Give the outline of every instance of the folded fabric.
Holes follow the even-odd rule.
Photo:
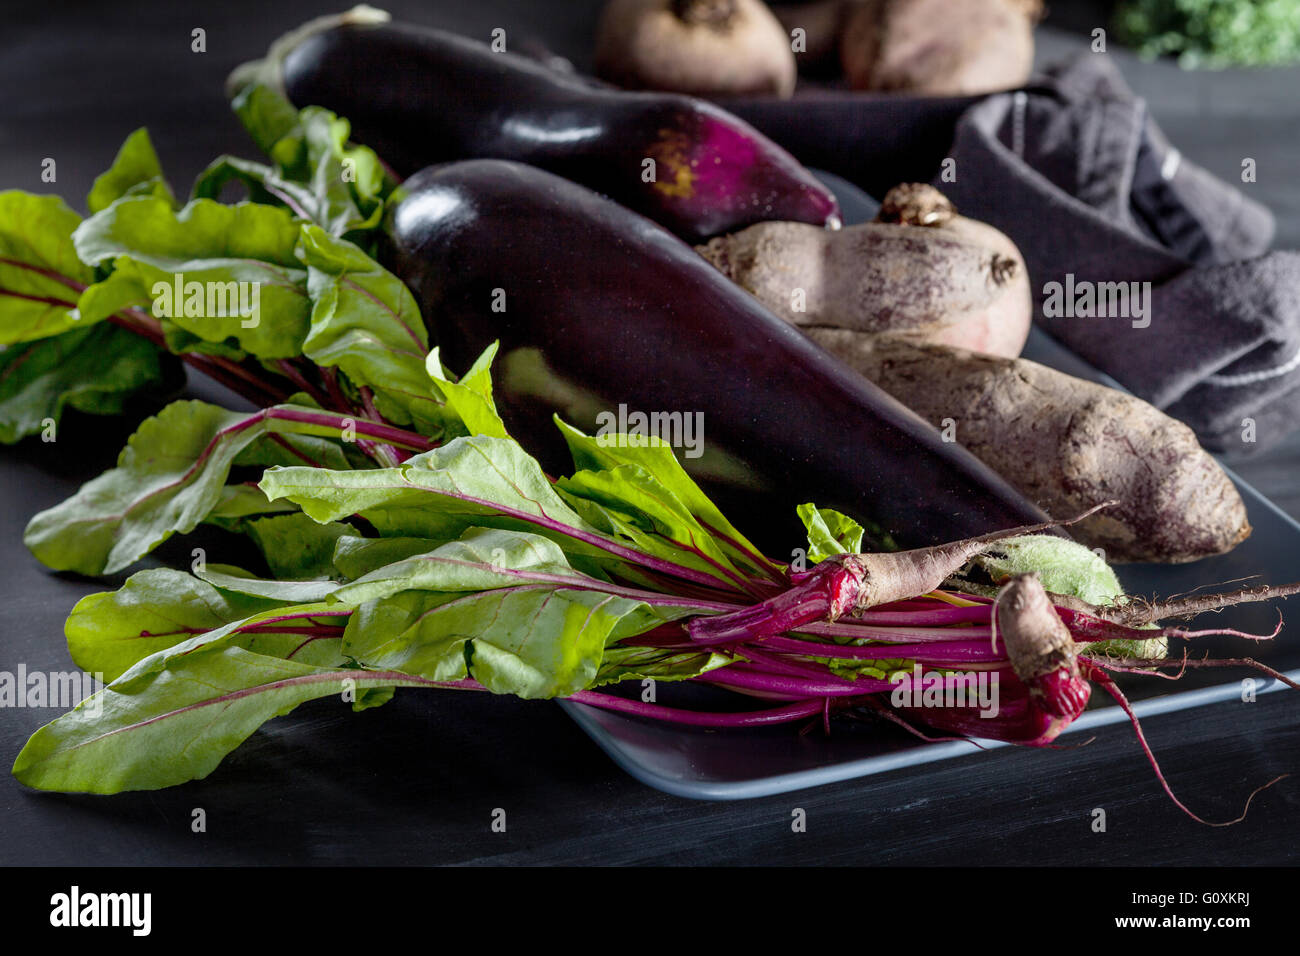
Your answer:
[[[1016,240],[1026,261],[1037,300],[1036,322],[1140,397],[1193,426],[1206,448],[1250,451],[1267,446],[1300,424],[1300,253],[1268,251],[1275,225],[1268,210],[1180,155],[1149,116],[1145,103],[1130,91],[1108,57],[1086,54],[1021,90],[984,97],[936,99],[820,91],[790,101],[734,100],[725,104],[809,164],[843,176],[876,196],[900,180],[932,180],[965,214],[989,222]]]

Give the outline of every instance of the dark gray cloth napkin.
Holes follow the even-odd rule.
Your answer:
[[[832,91],[778,104],[753,100],[725,104],[810,164],[828,169],[879,195],[882,168],[898,179],[932,179],[966,215],[987,221],[1011,236],[1027,261],[1041,326],[1130,390],[1193,427],[1207,448],[1251,451],[1266,446],[1300,425],[1300,253],[1269,250],[1274,226],[1271,214],[1241,191],[1190,162],[1172,147],[1107,56],[1086,54],[1038,79],[1024,90],[965,100],[866,96]],[[1119,287],[1102,283],[1137,283],[1125,310]],[[943,178],[943,159],[955,160],[955,181]],[[1086,291],[1105,304],[1087,315]],[[811,148],[815,130],[824,136],[821,145]]]

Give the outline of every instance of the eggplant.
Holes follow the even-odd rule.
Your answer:
[[[878,546],[917,547],[1045,520],[1046,516],[983,464],[874,385],[816,346],[713,268],[695,251],[655,223],[579,185],[536,168],[505,161],[473,160],[426,169],[407,180],[388,215],[383,260],[415,291],[426,324],[450,368],[465,370],[484,349],[499,340],[494,379],[497,404],[508,429],[553,473],[566,472],[571,463],[552,414],[590,431],[594,423],[633,419],[634,413],[703,414],[702,455],[679,449],[677,457],[738,525],[775,553],[787,553],[803,540],[794,509],[809,500],[856,517]]]
[[[692,243],[763,220],[791,220],[835,227],[840,222],[834,195],[790,155],[743,122],[714,105],[687,96],[603,89],[510,52],[493,52],[487,45],[434,29],[387,22],[387,14],[359,7],[349,13],[312,22],[274,44],[265,60],[236,69],[229,83],[232,93],[252,82],[266,82],[298,106],[320,105],[350,119],[354,139],[374,149],[400,176],[437,162],[481,157],[515,160],[544,168],[609,196],[651,218]]]

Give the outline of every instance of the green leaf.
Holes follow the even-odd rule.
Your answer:
[[[326,601],[340,585],[332,580],[274,580],[261,578],[244,569],[229,565],[213,563],[195,571],[196,576],[207,583],[224,590],[272,600],[281,605],[310,604]]]
[[[590,686],[594,687],[627,680],[679,681],[689,679],[712,670],[734,663],[734,658],[722,653],[707,651],[684,651],[660,648],[631,646],[616,644],[606,648],[597,675]]]
[[[386,174],[376,154],[367,147],[348,144],[350,125],[348,121],[321,107],[309,106],[300,111],[298,126],[274,145],[270,152],[271,157],[288,177],[308,183],[318,199],[321,218],[328,222],[330,231],[339,236],[348,231],[372,228],[378,225],[383,213],[383,201],[395,184]]]
[[[242,90],[232,101],[232,108],[260,150],[269,156],[278,141],[295,134],[300,126],[299,111],[283,96],[263,84],[253,84]]]
[[[344,472],[297,467],[268,469],[259,485],[271,500],[287,498],[320,523],[339,520],[360,513],[386,536],[418,537],[448,540],[474,525],[530,530],[555,539],[569,539],[572,531],[600,538],[599,532],[582,519],[555,493],[537,462],[512,440],[477,436],[458,438],[441,447],[410,458],[399,467],[358,472]]]
[[[358,607],[345,635],[343,652],[368,666],[397,669],[440,680],[472,676],[494,692],[530,697],[564,696],[594,681],[607,644],[698,612],[668,595],[649,597],[583,574],[570,567],[560,546],[547,538],[524,532],[474,528],[458,540],[376,570],[337,590],[329,599]]]
[[[642,442],[611,442],[589,436],[557,417],[555,421],[564,436],[577,468],[597,472],[628,465],[639,466],[647,472],[668,492],[707,530],[711,533],[737,566],[752,572],[765,571],[773,566],[730,522],[680,465],[670,446],[652,435]]]
[[[124,196],[151,196],[164,200],[174,207],[176,203],[172,192],[165,180],[158,158],[146,129],[140,128],[130,134],[121,147],[110,169],[97,177],[87,198],[87,209],[94,215]]]
[[[287,502],[269,502],[258,486],[241,483],[225,486],[217,503],[204,519],[204,522],[235,532],[243,532],[249,523],[248,519],[271,514],[297,513],[296,507]]]
[[[244,599],[261,598],[263,608],[246,617],[182,639],[137,661],[119,679],[125,682],[167,669],[174,661],[185,657],[202,655],[225,647],[235,646],[280,656],[296,658],[298,649],[302,647],[306,629],[322,624],[342,625],[342,618],[337,615],[338,608],[329,606],[320,601],[301,602],[250,594],[222,586],[221,578],[245,581],[237,575],[213,572],[203,575],[216,581],[203,581],[223,592],[241,595]],[[344,662],[337,645],[325,661],[332,666]],[[267,626],[284,629],[280,631],[263,632]],[[232,572],[245,573],[232,568]]]
[[[477,591],[514,586],[571,584],[576,587],[603,588],[605,583],[574,571],[555,542],[536,534],[498,529],[471,528],[459,539],[442,544],[433,549],[381,567],[338,589],[331,598],[353,606],[405,590],[449,591]]]
[[[470,527],[477,526],[534,532],[559,543],[570,561],[581,560],[584,572],[612,566],[639,576],[641,565],[709,585],[728,583],[722,575],[701,572],[693,565],[638,551],[630,541],[607,533],[574,510],[554,489],[536,461],[511,439],[476,436],[458,438],[439,448],[413,457],[399,467],[359,472],[338,472],[301,468],[271,468],[259,484],[271,500],[287,498],[313,518],[324,523],[360,513],[383,535],[452,540]]]
[[[624,464],[600,471],[583,470],[556,482],[555,487],[571,506],[600,529],[625,539],[639,550],[718,577],[721,583],[733,582],[741,576],[719,542],[699,522],[686,506],[648,470],[636,464]]]
[[[808,559],[815,564],[837,554],[861,552],[864,533],[864,528],[851,518],[831,509],[820,509],[810,502],[799,506],[796,510],[807,531],[809,543]]]
[[[454,593],[407,591],[362,605],[353,613],[344,636],[344,653],[371,667],[389,668],[442,681],[472,677],[494,693],[513,694],[526,699],[567,696],[590,685],[598,673],[606,642],[615,634],[630,636],[682,615],[665,610],[654,613],[637,601],[599,592],[551,587],[506,587],[485,591]],[[636,625],[619,627],[629,617]]]
[[[414,424],[425,434],[437,432],[445,419],[444,401],[425,367],[428,339],[420,309],[408,287],[351,243],[333,237],[315,226],[304,226],[298,254],[308,271],[308,290],[312,304],[310,331],[303,345],[303,353],[319,366],[339,368],[355,386],[369,386],[374,392],[379,412],[396,425]]]
[[[1123,589],[1114,571],[1101,556],[1078,542],[1052,535],[1026,535],[995,542],[971,560],[953,580],[962,582],[963,590],[994,596],[999,588],[997,584],[989,585],[976,582],[997,582],[1027,572],[1037,572],[1045,589],[1053,593],[1072,595],[1095,605],[1110,605],[1123,596]]]
[[[354,580],[379,569],[414,556],[432,551],[444,542],[427,538],[402,537],[370,538],[355,536],[343,536],[337,540],[332,560],[334,567],[345,579]]]
[[[249,201],[269,205],[280,204],[300,220],[316,222],[310,211],[315,200],[307,186],[283,178],[272,168],[264,164],[231,156],[220,156],[201,172],[192,190],[191,198],[219,200],[224,187],[231,182],[238,182],[246,187]]]
[[[252,203],[225,205],[205,199],[194,200],[177,212],[165,199],[128,196],[82,223],[73,236],[77,254],[92,266],[112,265],[114,273],[82,294],[77,307],[83,321],[97,321],[128,305],[143,308],[205,342],[229,344],[262,358],[289,358],[299,355],[309,326],[310,304],[306,292],[306,275],[294,254],[300,228],[284,209]]]
[[[341,439],[307,434],[296,434],[277,429],[269,433],[258,437],[239,452],[232,463],[236,466],[249,467],[267,467],[275,465],[296,466],[306,464],[310,466],[346,470],[353,466],[346,453],[347,444],[340,444]],[[264,495],[258,489],[257,494],[267,503]]]
[[[279,602],[223,590],[185,573],[171,569],[161,568],[142,571],[132,575],[121,589],[87,595],[76,604],[66,622],[65,631],[70,654],[77,665],[87,672],[104,674],[108,681],[114,680],[140,660],[195,636],[242,620],[264,610],[282,606]]]
[[[321,524],[299,512],[284,515],[259,519],[248,523],[248,532],[261,551],[272,573],[276,578],[297,580],[332,577],[335,572],[333,561],[336,543],[343,537],[356,535],[352,525],[336,522]]]
[[[0,348],[0,443],[9,444],[40,431],[46,419],[58,422],[66,408],[102,415],[122,414],[127,399],[133,394],[152,389],[161,391],[165,384],[179,384],[184,378],[175,360],[144,339],[118,327],[105,324],[69,331],[64,334]]]
[[[216,198],[225,182],[240,180],[250,189],[250,197],[262,202],[264,197],[283,203],[299,217],[318,226],[334,236],[350,235],[359,238],[380,225],[386,199],[395,185],[372,150],[349,144],[350,124],[324,108],[310,106],[298,112],[284,98],[263,85],[253,85],[240,92],[231,105],[261,150],[273,160],[272,166],[222,156],[201,175],[195,185],[194,195]]]
[[[92,270],[79,259],[71,237],[82,221],[58,196],[40,196],[18,191],[0,191],[0,344],[14,344],[60,334],[79,326],[73,313],[81,290],[93,280]]]
[[[479,357],[469,371],[457,381],[452,381],[443,366],[437,347],[430,351],[425,363],[428,376],[435,380],[437,390],[458,423],[448,420],[445,424],[449,434],[483,435],[491,437],[508,438],[508,433],[495,406],[492,389],[491,366],[498,349],[498,343],[493,342]]]
[[[142,423],[119,456],[117,466],[87,483],[71,498],[34,516],[23,538],[33,554],[50,568],[94,575],[114,572],[129,566],[173,534],[190,532],[222,502],[230,467],[243,448],[268,433],[329,434],[324,426],[275,418],[268,412],[241,414],[198,401],[177,401]],[[275,406],[275,410],[296,411],[290,406]]]
[[[152,667],[148,658],[105,689],[36,732],[17,757],[12,772],[22,783],[38,789],[109,794],[128,790],[157,789],[208,776],[223,758],[269,719],[286,714],[305,701],[340,694],[350,680],[358,695],[372,688],[427,685],[425,681],[403,675],[315,666],[253,652],[237,646],[220,646],[206,652],[178,655]]]

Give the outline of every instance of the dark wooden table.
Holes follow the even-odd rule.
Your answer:
[[[1246,824],[1212,831],[1185,819],[1160,792],[1128,729],[1107,728],[1087,747],[1057,751],[1002,750],[825,788],[740,803],[696,803],[649,790],[620,771],[553,704],[501,698],[404,693],[388,707],[354,716],[330,701],[307,705],[257,734],[207,780],[163,792],[92,798],[32,793],[0,773],[0,862],[36,864],[444,863],[1181,864],[1234,865],[1297,860],[1300,783],[1287,781],[1260,796]],[[269,39],[323,8],[306,2],[188,4],[159,2],[26,4],[0,31],[0,187],[59,192],[78,205],[127,132],[148,125],[172,180],[181,190],[213,155],[251,150],[222,98],[221,83],[230,66],[261,52]],[[1300,245],[1300,101],[1296,71],[1183,74],[1167,63],[1143,64],[1111,48],[1172,139],[1187,155],[1223,176],[1235,176],[1243,155],[1257,158],[1260,174],[1253,193],[1278,212],[1280,245]],[[0,452],[0,670],[69,668],[61,625],[73,602],[100,585],[47,572],[22,547],[21,532],[31,513],[59,501],[111,462],[131,429],[125,422],[71,417],[55,445],[30,442]],[[1147,732],[1179,794],[1207,816],[1232,816],[1245,794],[1238,781],[1262,782],[1300,766],[1300,695],[1273,694],[1250,706],[1231,704],[1149,720]],[[433,22],[482,38],[499,25],[515,37],[536,36],[582,63],[600,0],[389,3],[395,15]],[[1300,440],[1236,466],[1291,514],[1300,514]],[[1062,3],[1040,38],[1044,60],[1083,46],[1078,30],[1096,19],[1085,4]],[[7,762],[52,711],[0,710],[0,753]],[[794,834],[789,823],[796,806],[807,811],[807,832]],[[191,53],[191,29],[206,29],[207,53]],[[1091,832],[1092,809],[1107,809],[1108,832]],[[40,182],[41,162],[56,159],[57,183]],[[507,832],[491,832],[494,809],[507,810]],[[207,811],[207,833],[190,831],[196,808]],[[163,548],[162,557],[183,560],[184,550]]]

